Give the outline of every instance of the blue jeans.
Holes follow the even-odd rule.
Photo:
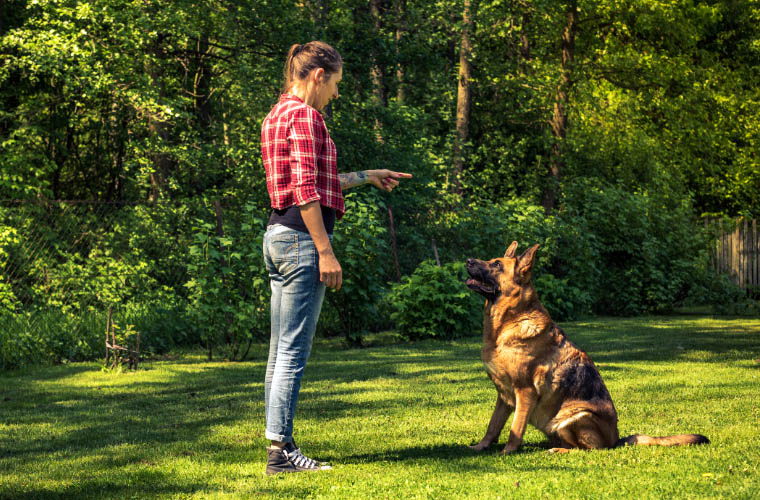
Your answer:
[[[271,292],[271,336],[265,383],[266,438],[274,441],[293,442],[293,419],[296,408],[302,375],[311,350],[312,342],[325,293],[325,285],[319,280],[318,254],[314,243],[309,234],[277,224],[268,227],[264,237],[263,246],[264,259],[270,278]]]

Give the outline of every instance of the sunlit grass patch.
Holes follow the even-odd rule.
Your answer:
[[[74,364],[0,375],[0,498],[405,498],[755,498],[760,496],[760,433],[760,362],[760,320],[685,317],[604,318],[562,325],[576,344],[591,354],[606,381],[619,414],[621,434],[699,432],[711,438],[711,445],[676,448],[635,447],[558,455],[547,454],[545,436],[529,427],[522,452],[504,457],[496,447],[478,455],[465,446],[481,438],[494,406],[496,393],[480,362],[480,339],[383,345],[381,341],[366,349],[343,349],[332,341],[317,341],[305,376],[296,422],[296,437],[306,453],[335,465],[331,472],[266,478],[263,402],[266,345],[257,346],[253,361],[241,363],[208,362],[200,351],[169,361],[147,361],[138,372],[104,372],[98,363]]]

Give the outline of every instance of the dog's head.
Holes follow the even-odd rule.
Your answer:
[[[467,259],[466,264],[470,277],[465,284],[471,289],[481,294],[488,300],[495,304],[501,297],[510,297],[519,301],[522,297],[524,290],[530,290],[531,273],[538,244],[531,247],[518,257],[515,256],[518,244],[515,240],[507,250],[503,258],[498,258],[487,261],[475,259]]]

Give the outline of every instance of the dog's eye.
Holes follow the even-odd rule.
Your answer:
[[[492,263],[491,262],[491,267],[499,271],[500,271],[503,269],[502,264],[500,261],[496,261]]]

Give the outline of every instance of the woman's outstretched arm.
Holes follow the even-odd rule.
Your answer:
[[[368,170],[339,174],[340,185],[342,190],[349,189],[363,184],[370,183],[382,190],[390,192],[394,188],[399,185],[399,179],[412,178],[411,174],[392,171],[387,169],[379,169],[377,170]]]

